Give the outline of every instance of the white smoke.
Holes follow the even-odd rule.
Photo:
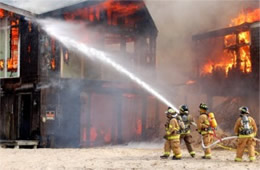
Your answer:
[[[107,54],[94,48],[88,46],[80,41],[79,37],[73,35],[78,35],[78,30],[82,28],[82,24],[80,27],[77,26],[81,24],[65,23],[67,22],[51,19],[47,19],[43,20],[38,21],[44,30],[51,36],[55,38],[69,48],[75,49],[80,52],[84,54],[86,56],[91,56],[99,61],[112,67],[129,78],[136,83],[141,87],[154,96],[162,102],[168,106],[172,107],[174,110],[178,112],[178,109],[170,102],[163,96],[155,90],[148,84],[139,78],[123,66],[117,63],[107,56]],[[82,36],[82,32],[81,30],[81,34]]]
[[[13,6],[19,8],[32,12],[38,14],[50,11],[56,9],[75,4],[86,0],[1,0],[0,2],[2,2]]]

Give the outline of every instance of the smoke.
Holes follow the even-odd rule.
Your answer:
[[[83,27],[82,26],[78,27],[73,24],[55,20],[39,20],[38,22],[42,25],[43,29],[49,34],[54,37],[65,45],[70,49],[73,48],[87,56],[93,57],[101,62],[107,64],[128,77],[140,86],[146,90],[157,98],[168,106],[171,106],[174,110],[178,111],[178,109],[176,108],[160,94],[156,91],[148,84],[143,81],[137,77],[132,73],[128,71],[125,67],[118,64],[106,56],[108,55],[103,52],[99,51],[93,48],[87,46],[83,43],[79,41],[81,37],[73,35],[78,34],[78,30],[85,30],[81,28]],[[88,35],[90,34],[86,34],[84,35]]]
[[[197,50],[193,48],[192,35],[220,28],[227,27],[232,17],[236,16],[242,8],[245,6],[243,1],[197,1],[147,1],[147,6],[158,28],[159,32],[157,43],[158,44],[157,49],[157,67],[161,76],[166,77],[170,77],[170,75],[174,74],[174,79],[170,80],[174,83],[179,82],[184,82],[194,77],[194,68],[197,58],[195,58]]]
[[[128,65],[128,62],[120,59],[117,57],[126,58],[121,56],[113,56],[86,45],[89,41],[95,39],[96,30],[98,30],[98,27],[94,27],[95,31],[84,25],[77,23],[68,23],[61,21],[51,19],[39,20],[40,24],[46,32],[64,44],[69,49],[76,52],[77,56],[81,56],[83,58],[89,58],[95,65],[95,67],[99,67],[100,63],[105,63],[111,68],[103,72],[108,72],[115,69],[138,84],[160,100],[168,106],[170,106],[177,111],[175,107],[159,93],[150,87],[151,79],[148,84],[135,76],[139,72],[133,71],[131,67],[122,67]],[[111,97],[104,95],[101,97],[97,94],[91,96],[91,101],[97,101],[100,105],[102,102],[102,107],[96,107],[99,105],[95,104],[90,112],[96,116],[87,119],[89,127],[87,128],[90,133],[88,139],[98,145],[102,145],[104,141],[109,141],[113,132],[118,125],[118,118],[122,122],[123,126],[121,129],[124,140],[129,141],[129,140],[125,138],[136,133],[140,134],[141,117],[136,109],[131,108],[134,107],[140,107],[140,99],[138,98],[134,101],[123,106],[124,108],[123,114],[121,118],[116,115],[114,110],[119,106],[119,102],[128,102],[129,98],[119,99],[125,101],[114,101],[116,100],[112,95]],[[68,134],[70,134],[66,140],[67,143],[72,143],[71,146],[73,146],[73,136],[76,134],[74,129],[78,129],[79,125],[75,119],[75,116],[70,115],[71,112],[81,112],[78,108],[90,108],[87,103],[83,103],[89,100],[89,95],[83,92],[89,86],[83,82],[71,80],[73,81],[67,82],[68,86],[63,84],[63,90],[61,98],[61,104],[63,108],[63,115],[58,118],[62,123]],[[139,77],[146,77],[150,70],[140,70],[143,74]],[[124,76],[118,76],[115,74],[117,81],[125,80]],[[60,138],[64,138],[62,133],[56,133],[56,137]],[[42,88],[48,87],[49,85],[56,86],[56,83],[51,83],[46,86],[39,86]],[[81,96],[83,98],[82,102],[78,101],[77,96]],[[120,92],[120,88],[113,91],[113,93]],[[69,128],[68,124],[73,124],[74,127]],[[103,113],[102,108],[106,108],[105,114]],[[135,140],[135,136],[132,136],[130,140]],[[154,80],[153,84],[157,85]],[[132,103],[136,103],[136,105],[132,105]],[[75,124],[71,122],[75,120]],[[113,136],[112,140],[116,140]],[[71,87],[75,89],[72,91]],[[78,68],[78,65],[74,66]],[[160,87],[156,88],[160,90]],[[79,37],[79,32],[81,33]],[[83,112],[88,112],[84,110]],[[131,130],[129,134],[129,129]]]
[[[211,49],[205,47],[204,51],[199,51],[203,48],[198,49],[196,46],[196,42],[192,41],[192,36],[196,34],[228,27],[229,24],[232,18],[234,18],[244,9],[260,7],[259,1],[228,1],[224,0],[216,1],[199,0],[173,1],[159,1],[147,0],[146,4],[152,16],[159,31],[157,42],[157,68],[158,78],[162,80],[167,80],[167,84],[171,84],[175,90],[174,94],[177,99],[176,103],[184,103],[188,105],[193,116],[198,116],[198,112],[197,112],[199,103],[203,102],[209,104],[206,94],[202,92],[206,89],[201,89],[201,83],[198,79],[198,63],[204,63],[210,56],[205,57],[198,55]],[[237,110],[239,106],[244,105],[250,106],[254,117],[259,120],[259,100],[254,101],[249,88],[242,88],[237,91],[244,91],[249,96],[241,99],[233,97],[237,94],[231,95],[229,89],[218,89],[209,84],[207,89],[209,93],[213,92],[217,90],[222,90],[225,95],[230,94],[231,97],[214,97],[211,109],[210,110],[216,113],[217,120],[221,121],[221,125],[227,130],[232,129],[234,120],[238,115]],[[175,84],[180,84],[189,80],[195,80],[195,89],[189,86],[184,86],[174,87]],[[234,88],[244,82],[242,81],[233,81]],[[223,83],[220,81],[214,81],[215,85]],[[231,123],[225,124],[225,120],[230,120]],[[236,105],[230,101],[237,101]]]
[[[156,70],[157,76],[152,75],[150,70],[144,69],[134,70],[128,66],[127,69],[133,72],[146,82],[153,85],[158,92],[167,98],[173,103],[183,104],[182,103],[188,104],[192,114],[196,115],[195,112],[198,108],[199,103],[207,100],[204,94],[202,94],[199,88],[193,90],[189,90],[189,86],[185,85],[185,82],[196,79],[196,63],[206,59],[197,57],[198,49],[194,48],[194,43],[191,39],[192,35],[220,28],[227,27],[231,19],[236,16],[244,8],[250,7],[258,2],[252,1],[225,1],[227,0],[214,1],[204,0],[206,1],[196,0],[177,1],[163,0],[161,1],[147,0],[146,5],[159,31],[157,41],[157,55]],[[50,1],[46,0],[4,0],[9,4],[37,13],[45,12],[75,3],[82,1],[80,0],[54,0]],[[91,30],[86,30],[85,25],[69,25],[66,23],[60,23],[59,33],[65,37],[70,36],[77,40],[84,41],[83,38],[88,39],[93,39],[94,35]],[[68,87],[74,87],[73,92],[69,95],[65,96],[70,102],[66,102],[68,113],[73,113],[76,101],[73,95],[77,94],[78,87],[83,85],[78,82],[72,81]],[[96,122],[101,122],[96,126],[102,126],[102,122],[113,123],[115,118],[110,117],[110,112],[106,116],[97,113],[102,113],[102,109],[98,110],[94,110],[97,120],[93,120],[92,125]],[[46,88],[50,86],[59,87],[61,83],[51,82],[50,84],[40,85],[39,89]],[[112,55],[108,56],[122,65],[129,65],[124,61]],[[65,128],[75,116],[70,115],[66,118],[62,118],[66,123]],[[65,131],[72,134],[76,132],[68,128]],[[119,76],[113,76],[119,81],[123,79]],[[100,102],[103,104],[109,105],[109,102]],[[93,62],[97,62],[95,58],[91,58]],[[86,35],[91,37],[81,37],[81,35]],[[220,104],[225,99],[220,99]],[[196,84],[201,84],[197,80]],[[106,68],[110,71],[112,69]],[[219,105],[215,103],[214,106]],[[138,107],[134,105],[131,107]]]
[[[46,83],[41,83],[37,84],[36,90],[41,90],[51,88],[56,88],[63,89],[64,88],[63,84],[58,81],[52,80],[50,82]]]
[[[38,14],[50,11],[56,9],[60,8],[77,3],[84,1],[86,0],[2,0],[2,2],[16,7],[19,8]]]

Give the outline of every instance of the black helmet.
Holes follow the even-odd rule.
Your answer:
[[[243,106],[239,108],[240,113],[243,114],[249,114],[249,110],[248,107],[244,106]]]
[[[180,113],[184,113],[188,114],[189,113],[189,109],[188,109],[187,105],[182,105],[180,106],[179,107]]]
[[[208,106],[206,104],[202,103],[199,105],[200,110],[201,109],[208,110]]]

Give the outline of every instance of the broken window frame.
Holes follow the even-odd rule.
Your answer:
[[[3,31],[0,35],[2,34],[4,36],[0,36],[0,41],[2,41],[4,42],[3,49],[4,54],[1,56],[0,54],[0,60],[3,60],[4,62],[4,66],[3,70],[0,70],[0,79],[15,78],[21,77],[20,76],[20,32],[19,35],[17,47],[18,56],[17,57],[17,71],[13,72],[14,71],[8,71],[8,60],[11,59],[11,25],[9,17],[8,16],[0,19],[0,31]]]

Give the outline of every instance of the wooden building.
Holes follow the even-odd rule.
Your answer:
[[[132,82],[100,63],[96,63],[65,47],[47,34],[38,26],[30,22],[27,18],[55,18],[69,22],[74,21],[86,23],[86,29],[91,29],[93,38],[88,43],[97,48],[119,56],[123,56],[123,60],[131,65],[135,70],[146,68],[155,72],[156,56],[156,39],[158,31],[143,1],[121,1],[108,0],[104,1],[87,1],[38,15],[0,3],[0,41],[6,44],[10,41],[10,45],[0,48],[1,101],[0,118],[0,138],[7,140],[24,140],[35,139],[40,140],[40,146],[57,147],[84,147],[119,143],[152,138],[159,134],[160,122],[160,103]],[[2,55],[2,48],[8,49],[7,55]],[[91,35],[82,35],[83,39]],[[9,63],[14,66],[9,68]],[[10,40],[4,37],[10,36]]]
[[[260,57],[259,52],[260,23],[256,16],[256,20],[253,22],[247,22],[237,25],[198,34],[193,36],[195,56],[197,63],[197,72],[196,79],[200,82],[197,87],[201,93],[207,95],[207,102],[211,109],[214,102],[214,98],[217,97],[225,99],[222,103],[215,107],[215,110],[223,120],[229,120],[232,123],[227,123],[223,121],[220,125],[232,132],[234,122],[239,114],[238,108],[245,105],[249,107],[252,116],[257,120],[259,120],[259,57]],[[260,126],[259,121],[256,125]]]

